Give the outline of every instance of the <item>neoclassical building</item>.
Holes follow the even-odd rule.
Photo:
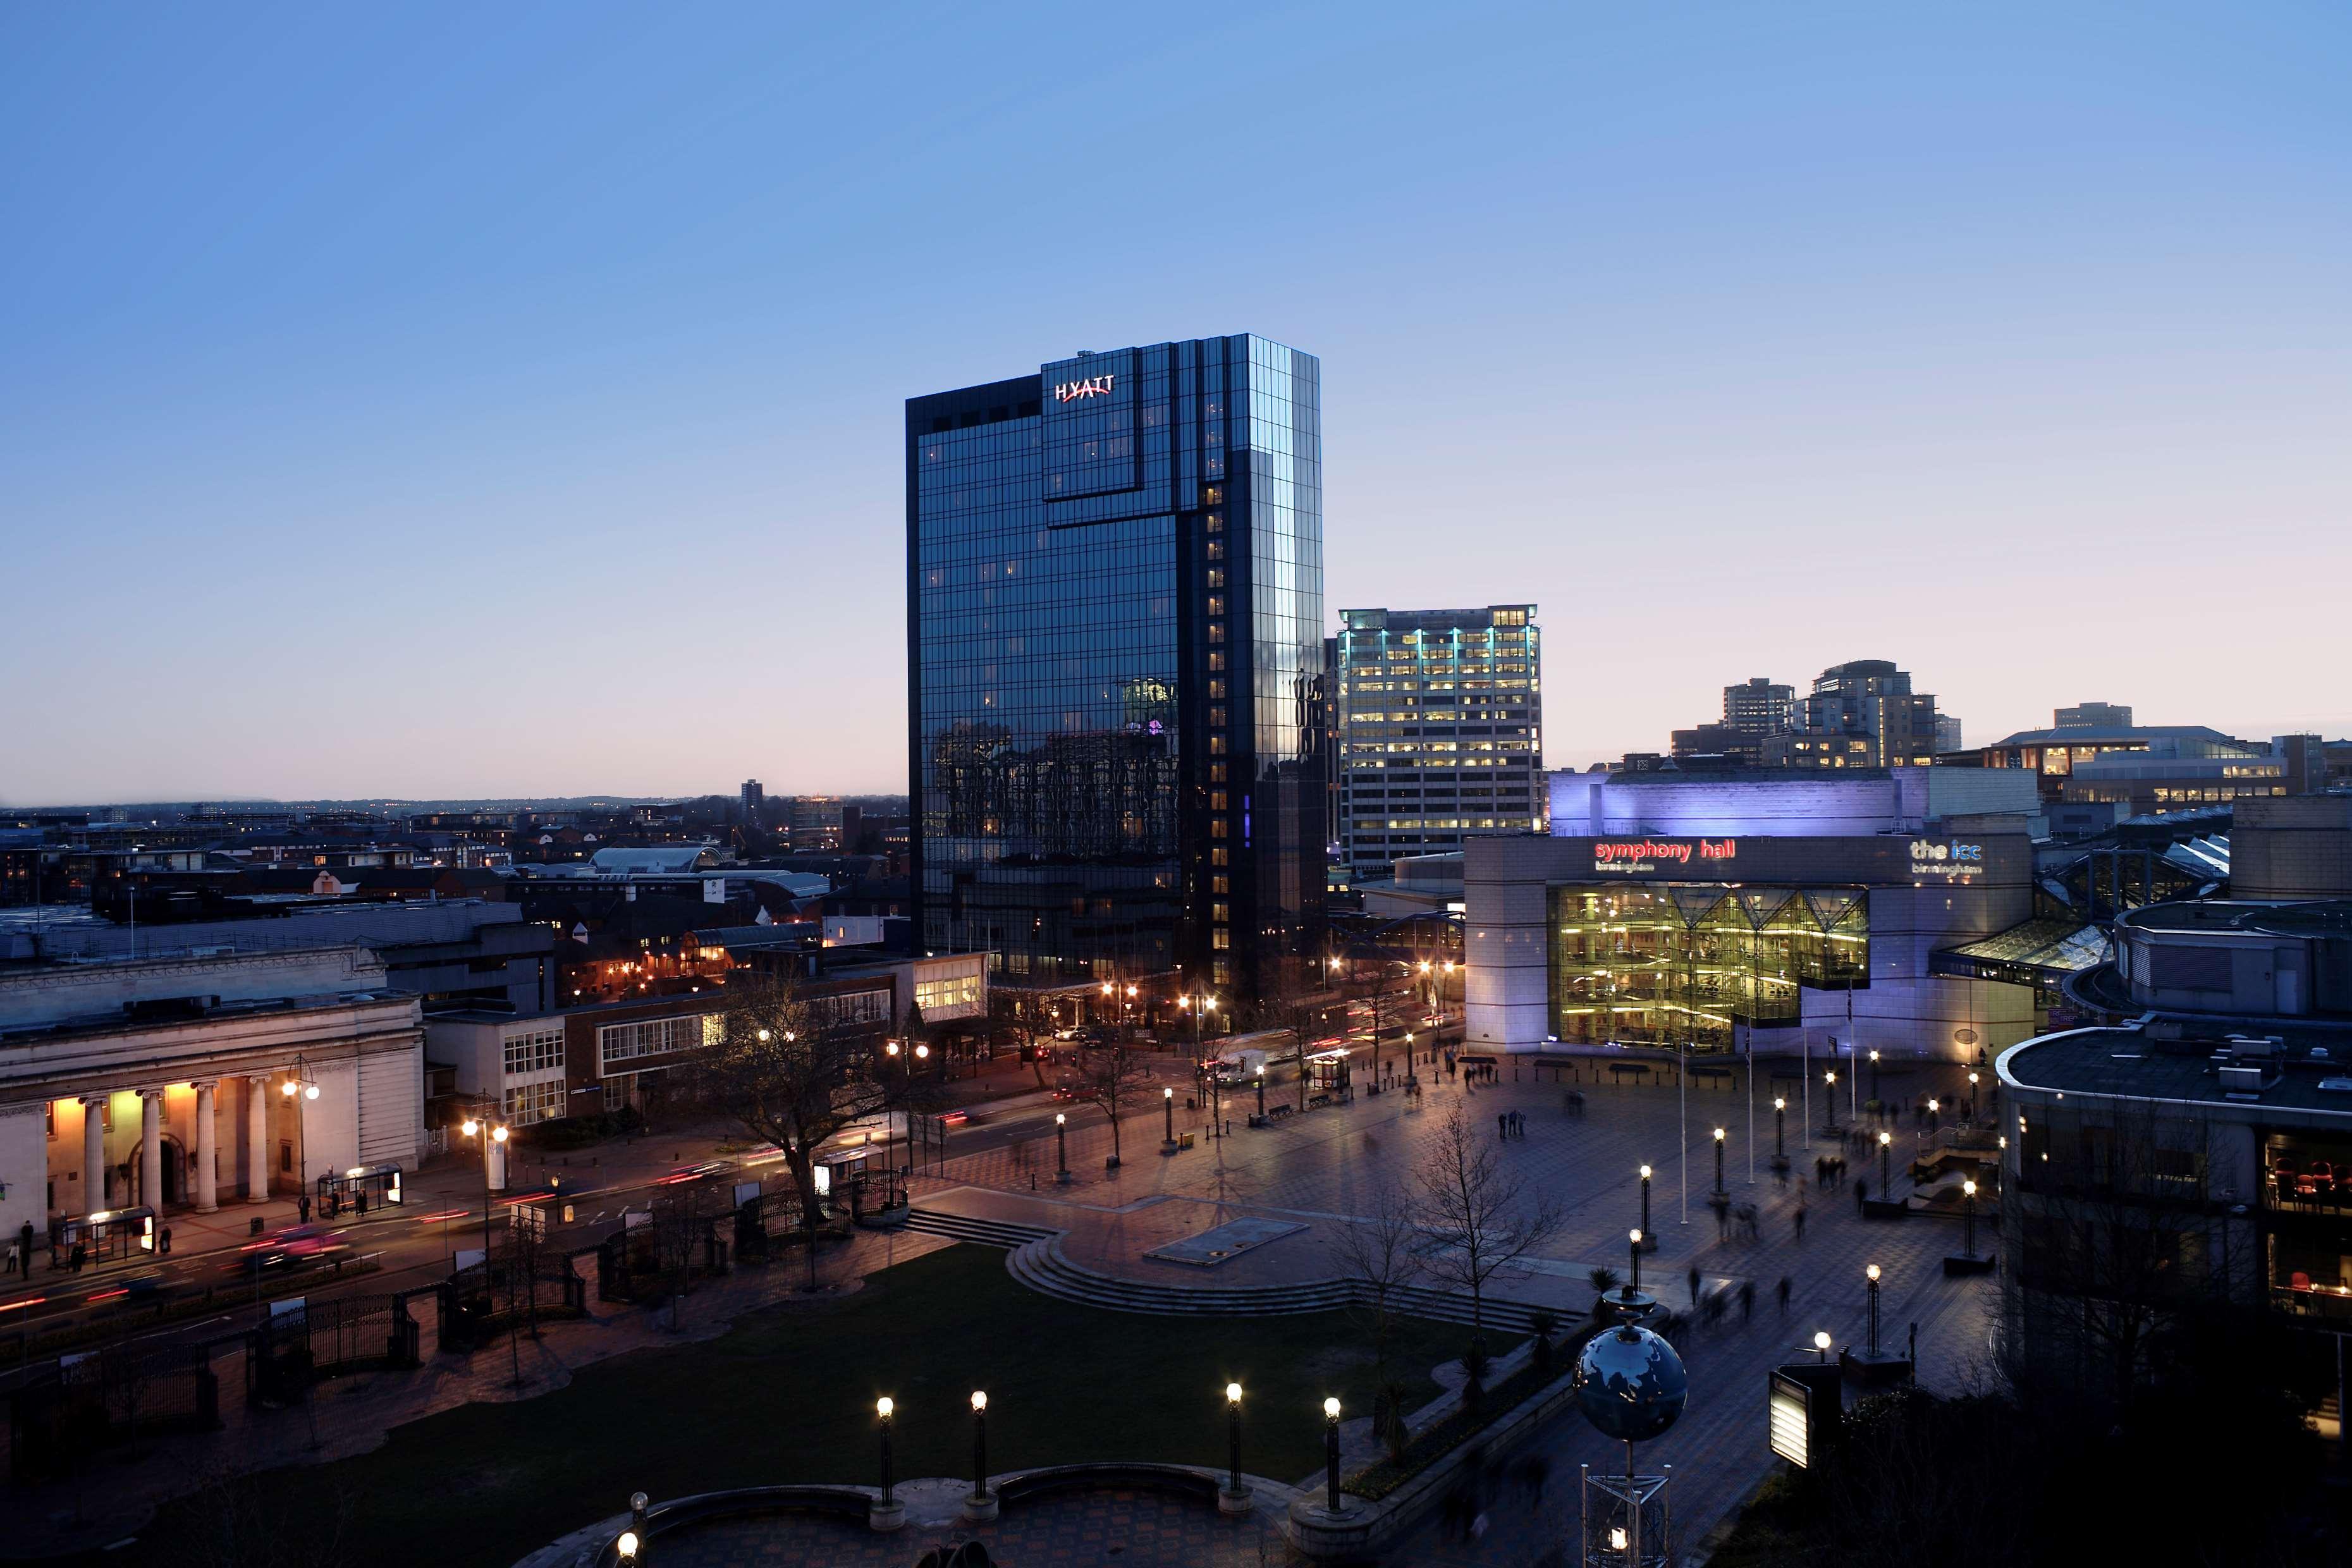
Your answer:
[[[389,990],[384,963],[365,945],[276,952],[175,952],[97,961],[0,966],[0,1235],[15,1236],[26,1222],[43,1235],[51,1220],[133,1205],[210,1211],[224,1204],[313,1189],[320,1174],[386,1160],[414,1167],[422,1142],[423,1028],[418,997]]]

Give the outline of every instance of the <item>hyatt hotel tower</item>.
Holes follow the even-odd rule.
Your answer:
[[[1002,381],[909,399],[907,409],[910,784],[916,915],[926,950],[992,952],[998,984],[1051,987],[1180,972],[1183,989],[1246,998],[1276,984],[1275,961],[1322,921],[1326,830],[1319,705],[1324,697],[1318,361],[1259,337],[1236,335],[1079,354]]]

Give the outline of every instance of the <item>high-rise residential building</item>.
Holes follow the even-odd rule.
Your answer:
[[[1275,985],[1281,957],[1316,942],[1325,900],[1325,762],[1316,700],[1323,671],[1319,364],[1314,357],[1248,334],[1078,354],[1010,378],[909,399],[906,408],[910,780],[916,916],[927,949],[991,952],[1000,984],[1039,986],[1181,971],[1181,984],[1250,996]]]
[[[1773,683],[1767,678],[1759,677],[1723,688],[1723,725],[1740,733],[1761,737],[1789,729],[1794,694],[1791,685]]]
[[[741,805],[745,822],[748,826],[756,828],[763,826],[764,794],[761,783],[755,778],[744,782],[741,786]]]
[[[1961,751],[1965,746],[1964,728],[1961,720],[1956,715],[1937,711],[1935,721],[1935,748],[1938,754]]]
[[[1537,830],[1543,817],[1539,632],[1532,604],[1456,610],[1352,609],[1340,614],[1339,718],[1343,754],[1341,850],[1354,877],[1385,874],[1394,858],[1458,847],[1470,836]]]
[[[2129,729],[2133,727],[2133,708],[2129,705],[2118,705],[2099,701],[2093,701],[2053,710],[2053,728],[2088,728]]]
[[[1763,756],[1766,764],[1804,767],[1868,767],[1930,764],[1937,749],[1937,711],[1933,695],[1913,693],[1911,675],[1883,660],[1856,660],[1830,668],[1815,679],[1810,693],[1793,706],[1789,731],[1766,739]]]

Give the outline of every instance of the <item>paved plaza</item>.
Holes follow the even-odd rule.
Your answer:
[[[982,1541],[993,1560],[1008,1568],[1082,1568],[1116,1563],[1126,1568],[1253,1568],[1290,1560],[1273,1510],[1238,1521],[1225,1520],[1206,1508],[1149,1493],[1107,1490],[1044,1500],[982,1525],[910,1526],[885,1536],[844,1521],[803,1516],[720,1521],[660,1537],[657,1549],[662,1568],[905,1568],[933,1547],[972,1539]]]
[[[1383,1187],[1410,1193],[1412,1166],[1450,1104],[1461,1101],[1484,1136],[1496,1137],[1497,1113],[1524,1112],[1526,1135],[1496,1144],[1508,1166],[1564,1211],[1562,1229],[1527,1268],[1496,1283],[1496,1295],[1582,1312],[1591,1305],[1592,1265],[1626,1269],[1626,1231],[1639,1219],[1638,1166],[1653,1164],[1652,1227],[1661,1244],[1643,1262],[1643,1286],[1677,1311],[1689,1309],[1688,1270],[1734,1299],[1720,1323],[1694,1328],[1682,1342],[1692,1378],[1689,1410],[1674,1432],[1643,1450],[1643,1466],[1673,1465],[1676,1537],[1695,1545],[1769,1468],[1763,1424],[1767,1371],[1809,1350],[1813,1332],[1826,1329],[1843,1347],[1864,1338],[1865,1264],[1884,1268],[1883,1342],[1900,1351],[1916,1322],[1922,1384],[1956,1387],[1987,1357],[1997,1286],[1989,1279],[1947,1280],[1939,1259],[1961,1246],[1958,1222],[1917,1215],[1902,1222],[1863,1222],[1852,1184],[1880,1187],[1876,1155],[1822,1136],[1818,1100],[1809,1137],[1792,1109],[1786,1139],[1792,1169],[1784,1184],[1769,1173],[1773,1130],[1769,1074],[1759,1074],[1752,1146],[1745,1087],[1691,1088],[1685,1111],[1677,1089],[1559,1079],[1552,1070],[1506,1067],[1499,1084],[1433,1089],[1415,1107],[1391,1092],[1234,1134],[1167,1157],[1129,1121],[1124,1168],[1106,1173],[1107,1128],[1070,1137],[1071,1186],[1055,1187],[1050,1142],[1035,1192],[1036,1160],[1006,1149],[956,1161],[918,1188],[920,1206],[1065,1230],[1060,1247],[1069,1261],[1103,1275],[1174,1288],[1295,1284],[1339,1274],[1329,1237]],[[1549,1466],[1540,1498],[1510,1488],[1488,1505],[1489,1531],[1476,1545],[1443,1541],[1433,1524],[1396,1555],[1412,1563],[1533,1563],[1572,1539],[1578,1465],[1621,1467],[1624,1457],[1571,1415],[1552,1424],[1532,1447]],[[1306,1223],[1306,1227],[1208,1269],[1171,1264],[1143,1256],[1177,1239],[1247,1215]],[[1758,1206],[1758,1237],[1721,1239],[1711,1209],[1714,1126],[1727,1128],[1726,1184],[1733,1203]],[[1957,1096],[1962,1074],[1915,1070],[1905,1089]],[[1847,1154],[1849,1181],[1826,1192],[1813,1184],[1814,1158]],[[1906,1193],[1905,1152],[1918,1137],[1908,1115],[1895,1129],[1894,1190]],[[1735,1304],[1740,1285],[1753,1286],[1752,1318]],[[1563,1109],[1569,1089],[1584,1094],[1581,1114]],[[1777,1287],[1785,1276],[1792,1288],[1784,1315]],[[1687,1220],[1681,1176],[1687,1155]]]

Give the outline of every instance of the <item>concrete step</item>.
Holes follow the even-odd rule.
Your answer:
[[[1010,1222],[990,1220],[940,1211],[909,1208],[906,1225],[908,1229],[949,1237],[956,1240],[1011,1250],[1050,1238],[1058,1234],[1053,1230]]]
[[[1361,1289],[1353,1280],[1328,1279],[1283,1286],[1191,1288],[1108,1277],[1070,1263],[1054,1238],[1016,1247],[1008,1256],[1008,1270],[1026,1287],[1056,1298],[1108,1310],[1150,1315],[1271,1316],[1328,1311],[1347,1307],[1358,1299]],[[1424,1288],[1408,1288],[1397,1296],[1398,1310],[1408,1315],[1467,1325],[1473,1321],[1473,1306],[1467,1296]],[[1529,1333],[1529,1314],[1537,1310],[1515,1301],[1488,1300],[1480,1319],[1499,1333]],[[1562,1324],[1574,1320],[1578,1313],[1557,1312]]]

